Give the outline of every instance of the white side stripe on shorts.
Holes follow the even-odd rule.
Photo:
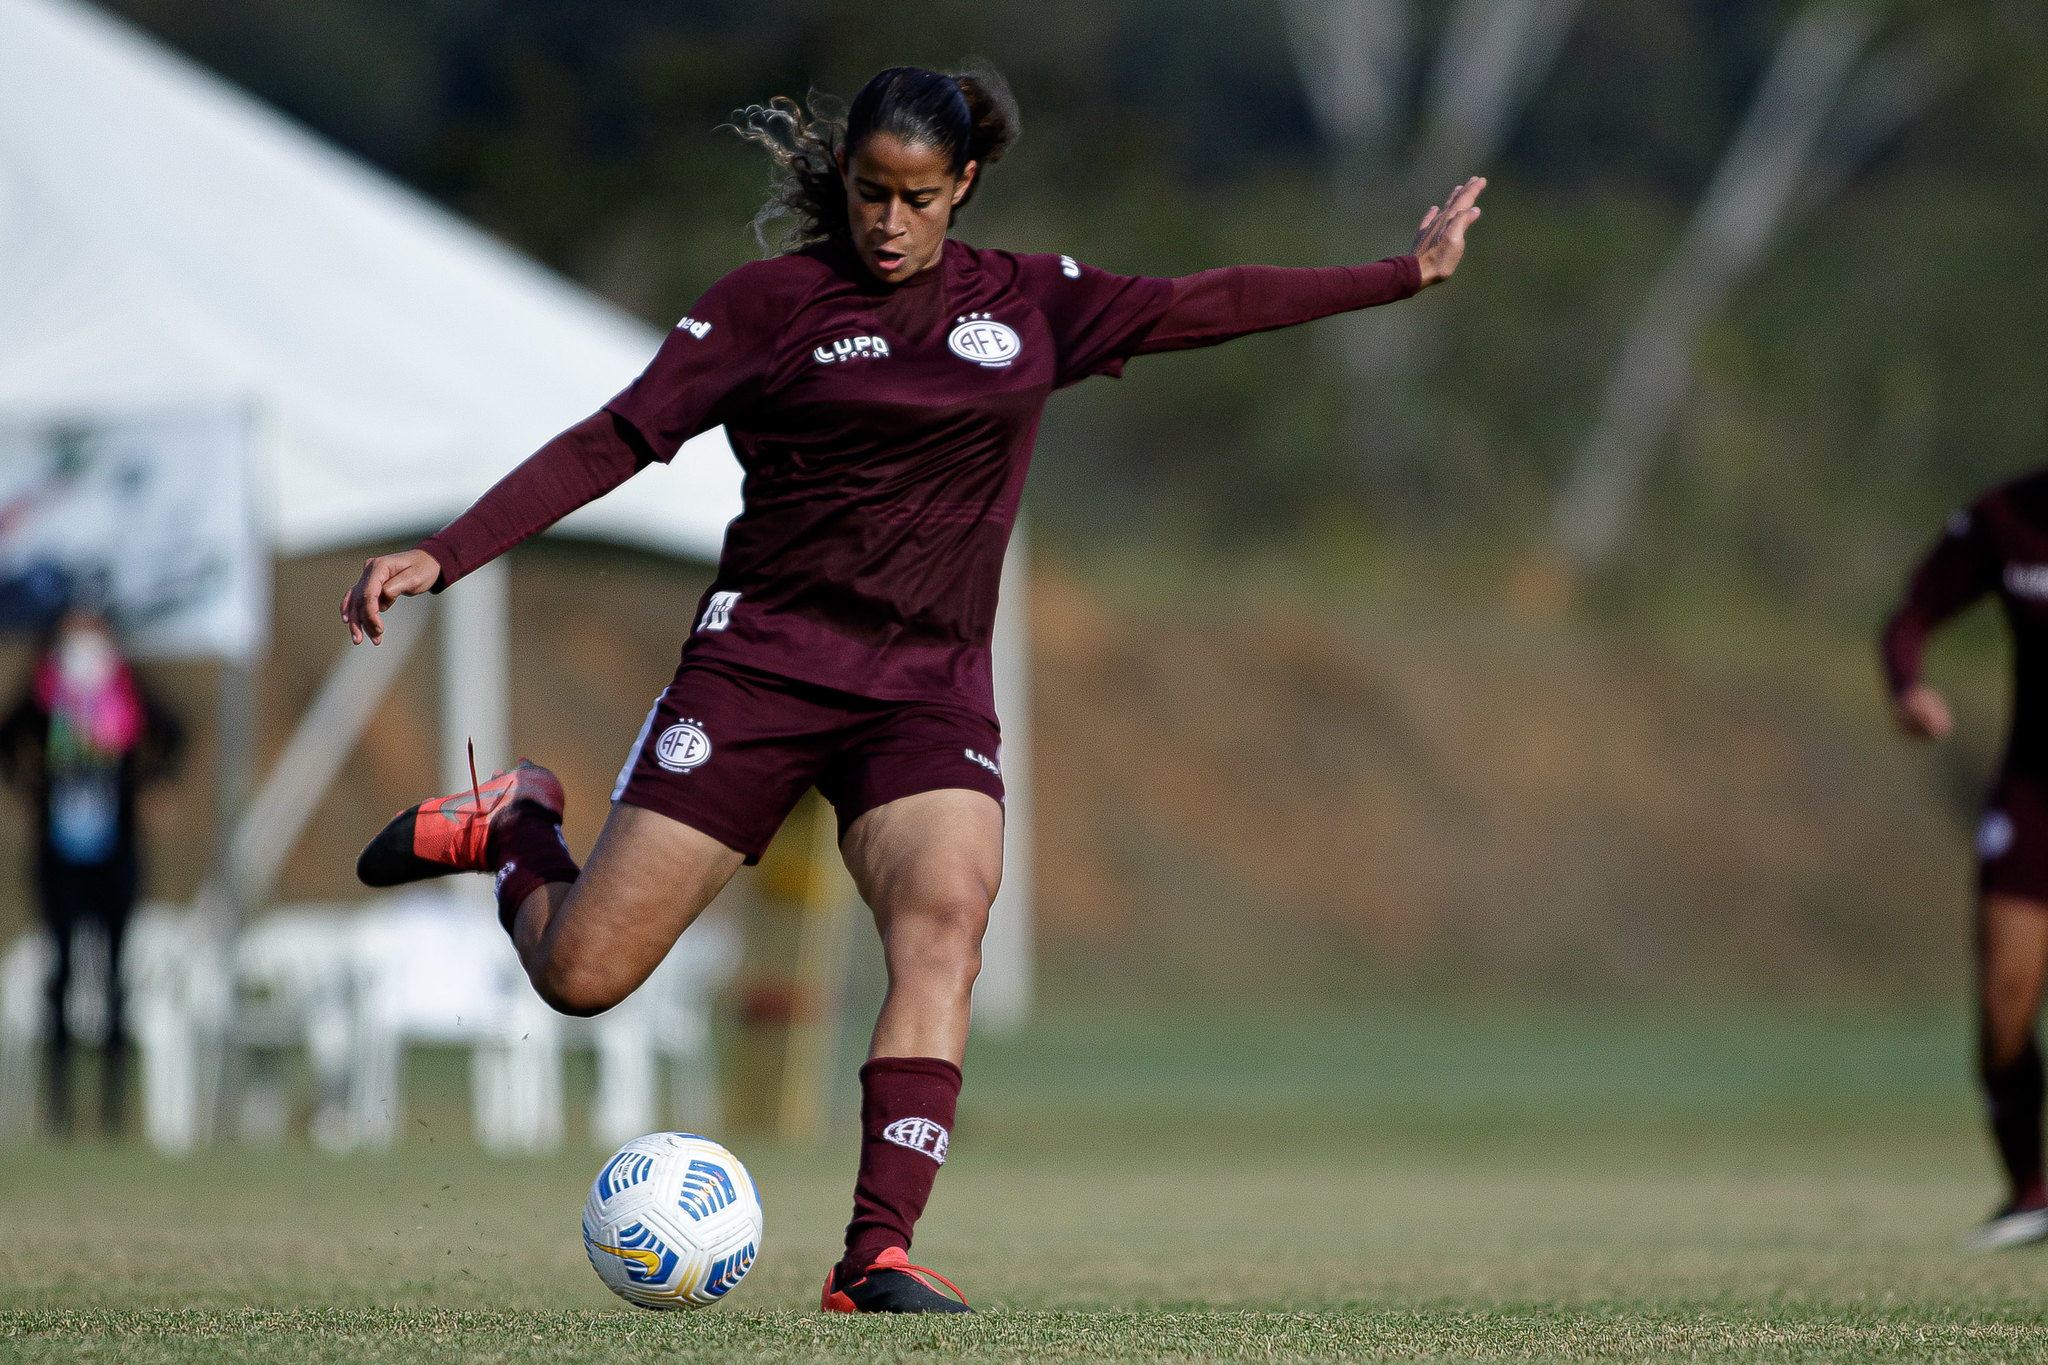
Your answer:
[[[615,783],[610,799],[614,804],[622,798],[640,754],[646,742],[666,690],[656,698],[641,727]]]

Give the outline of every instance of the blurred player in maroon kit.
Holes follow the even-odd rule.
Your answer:
[[[1972,1238],[1972,1246],[1987,1250],[2048,1239],[2048,1191],[2043,1182],[2043,1065],[2036,1035],[2036,1021],[2048,968],[2048,471],[1994,489],[1950,518],[1945,533],[1912,576],[1905,599],[1882,634],[1882,655],[1896,721],[1912,737],[1939,740],[1953,728],[1947,703],[1920,675],[1926,639],[1940,624],[1988,594],[1996,593],[2011,632],[2014,651],[2013,717],[2004,760],[1976,832],[1980,899],[1976,921],[1979,1063],[1992,1133],[2010,1180],[2010,1198]]]
[[[948,240],[950,222],[1017,133],[1016,110],[999,76],[893,68],[869,81],[839,121],[782,99],[744,112],[739,131],[774,156],[783,178],[773,204],[798,223],[786,254],[743,266],[715,284],[670,334],[645,372],[594,416],[551,441],[419,549],[372,559],[341,607],[354,639],[378,640],[396,598],[441,589],[721,423],[745,472],[743,512],[728,527],[716,581],[696,607],[678,673],[650,712],[613,791],[610,818],[580,872],[560,837],[563,790],[551,773],[525,762],[485,784],[402,812],[364,852],[358,874],[375,886],[468,870],[496,872],[501,916],[540,995],[562,1012],[594,1015],[630,995],[743,862],[756,860],[794,803],[814,784],[836,807],[843,856],[883,938],[890,983],[862,1073],[863,1141],[845,1257],[827,1276],[822,1306],[835,1311],[964,1311],[906,1259],[912,1233],[949,1145],[983,930],[1001,876],[1003,793],[989,654],[1000,572],[1043,405],[1053,391],[1147,353],[1186,349],[1408,297],[1455,271],[1484,181],[1468,180],[1424,217],[1412,254],[1363,266],[1317,269],[1231,268],[1174,279],[1115,276],[1060,255],[1016,255]]]

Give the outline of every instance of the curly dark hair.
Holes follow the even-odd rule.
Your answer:
[[[743,139],[766,149],[776,166],[772,195],[753,220],[754,233],[765,251],[787,252],[850,234],[841,154],[849,156],[870,136],[881,132],[946,154],[956,175],[972,160],[985,172],[1021,134],[1021,119],[1005,79],[985,62],[972,62],[964,73],[946,74],[913,67],[893,67],[871,78],[849,107],[835,97],[812,90],[804,104],[783,95],[736,112],[731,127]],[[980,176],[952,212],[955,219],[979,185]]]

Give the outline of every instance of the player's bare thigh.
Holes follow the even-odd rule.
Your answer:
[[[2044,977],[2048,977],[2048,902],[1992,891],[1981,898],[1976,925],[1978,985],[1984,1048],[1991,1065],[2005,1065],[2017,1057],[2031,1035],[2042,998]]]
[[[533,894],[550,898],[544,916],[522,907],[517,946],[537,989],[554,1008],[568,1014],[591,1015],[616,1005],[647,979],[686,930],[742,865],[743,855],[700,831],[662,814],[615,802],[593,852],[573,886],[553,885]]]
[[[939,1056],[958,1063],[964,1055],[972,983],[979,969],[981,940],[1002,873],[1004,811],[985,793],[963,789],[944,789],[904,797],[864,813],[849,827],[840,848],[860,893],[874,914],[890,972],[890,995],[877,1026],[870,1056]]]

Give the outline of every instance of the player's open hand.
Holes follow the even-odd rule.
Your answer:
[[[366,561],[361,578],[345,595],[341,605],[341,615],[350,632],[353,643],[360,644],[367,637],[372,644],[380,644],[385,630],[382,615],[401,597],[421,594],[432,589],[442,574],[440,563],[425,551],[414,549],[399,553],[374,557]]]
[[[1929,685],[1919,682],[1895,697],[1892,704],[1894,717],[1901,730],[1910,737],[1937,740],[1945,738],[1953,728],[1952,715],[1944,699]]]
[[[1456,270],[1464,251],[1466,230],[1482,216],[1476,201],[1488,182],[1483,178],[1475,176],[1455,187],[1442,205],[1431,207],[1421,221],[1412,250],[1420,268],[1422,288],[1448,280]]]

